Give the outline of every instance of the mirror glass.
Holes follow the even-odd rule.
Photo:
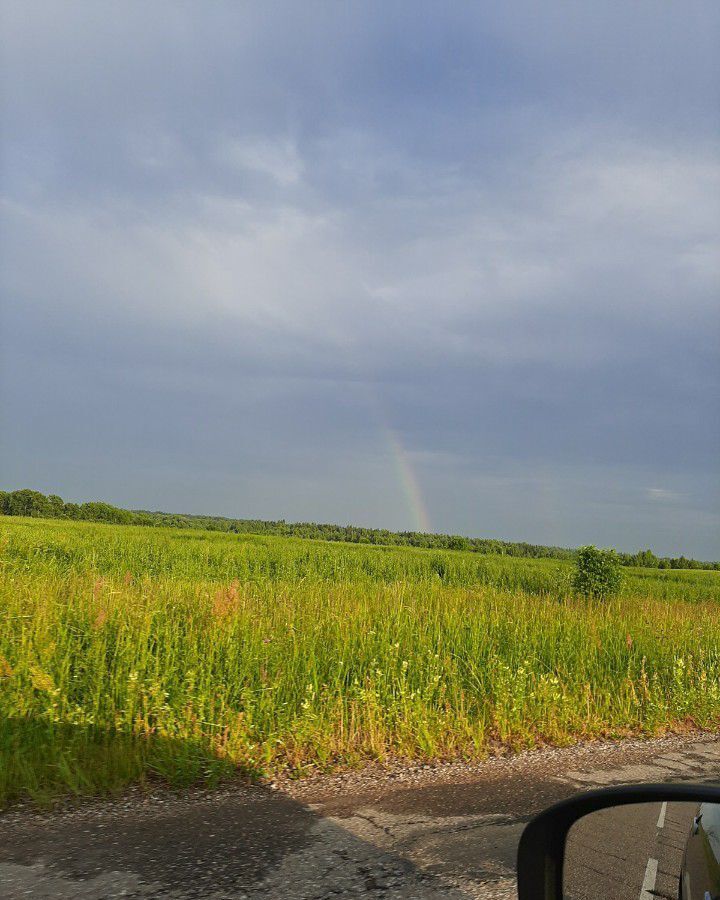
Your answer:
[[[614,807],[590,814],[576,822],[568,835],[563,879],[564,897],[570,900],[654,900],[661,898],[688,900],[720,900],[720,805],[679,802],[655,802]]]

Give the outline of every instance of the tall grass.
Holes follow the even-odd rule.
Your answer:
[[[0,804],[28,795],[43,801],[67,792],[93,793],[158,776],[173,783],[216,779],[237,768],[252,774],[303,771],[390,757],[477,757],[497,744],[519,747],[633,733],[649,734],[689,724],[715,728],[720,721],[720,575],[700,572],[629,572],[622,597],[603,607],[569,597],[567,563],[458,553],[334,545],[291,539],[219,535],[32,520],[1,519],[0,534]]]

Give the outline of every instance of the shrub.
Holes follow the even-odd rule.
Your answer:
[[[587,597],[604,600],[614,596],[619,590],[622,578],[620,561],[615,551],[611,549],[599,549],[590,545],[579,548],[575,560],[575,570],[573,580],[573,587],[575,591]]]

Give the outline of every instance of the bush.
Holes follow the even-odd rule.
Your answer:
[[[590,598],[604,600],[616,595],[619,590],[622,578],[621,563],[615,551],[610,549],[599,549],[591,545],[580,548],[577,552],[575,560],[575,571],[573,579],[573,587],[576,592]]]

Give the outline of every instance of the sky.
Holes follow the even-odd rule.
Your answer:
[[[0,3],[0,487],[30,487],[78,501],[102,499],[124,507],[425,530],[574,546],[586,543],[720,560],[720,5],[714,2],[387,2],[4,2]]]

